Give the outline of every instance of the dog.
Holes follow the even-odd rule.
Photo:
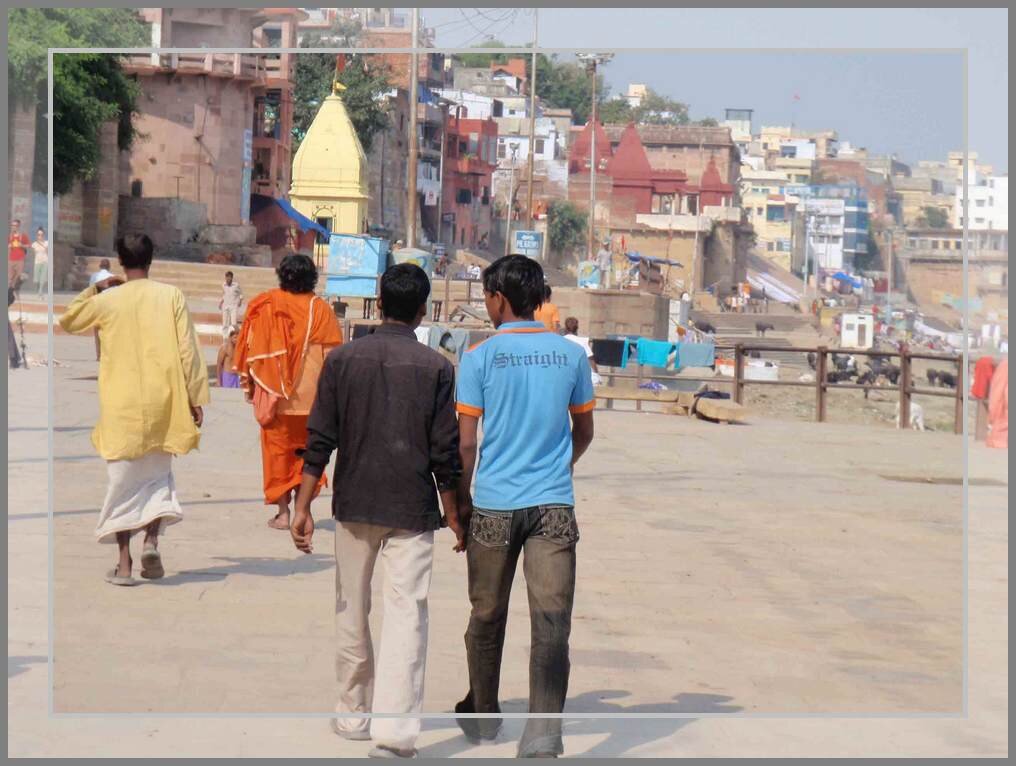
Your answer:
[[[772,324],[760,322],[756,322],[755,326],[756,332],[756,337],[765,337],[766,332],[769,330],[774,330],[775,328]]]
[[[910,414],[908,427],[914,430],[924,431],[925,429],[923,414],[923,407],[919,404],[915,402],[911,402],[910,407]],[[897,428],[901,428],[900,404],[897,402],[895,409],[895,416]]]

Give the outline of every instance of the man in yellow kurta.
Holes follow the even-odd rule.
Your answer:
[[[63,329],[74,334],[97,328],[103,350],[98,377],[100,416],[92,435],[93,444],[107,463],[110,484],[95,533],[98,542],[118,542],[120,553],[118,567],[107,574],[106,581],[118,585],[134,585],[129,545],[132,535],[145,530],[141,576],[153,580],[165,575],[157,543],[160,530],[183,519],[172,472],[172,455],[185,454],[198,447],[203,416],[202,408],[209,400],[207,371],[183,294],[176,287],[147,279],[154,247],[147,235],[129,235],[116,242],[125,278],[109,277],[88,288],[76,297],[59,320]]]

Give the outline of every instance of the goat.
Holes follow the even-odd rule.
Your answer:
[[[766,332],[770,330],[775,330],[775,326],[769,323],[759,322],[755,322],[756,336],[759,337],[765,337]]]

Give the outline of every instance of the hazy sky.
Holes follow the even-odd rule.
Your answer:
[[[962,149],[963,54],[919,51],[793,52],[793,48],[969,48],[970,148],[1001,172],[1008,170],[1008,11],[1003,9],[574,9],[552,8],[539,10],[540,46],[581,48],[667,47],[675,53],[621,53],[603,70],[612,92],[623,92],[629,82],[643,82],[660,92],[688,103],[693,118],[711,116],[722,120],[724,107],[754,108],[755,126],[795,124],[806,129],[836,128],[841,139],[880,153],[893,152],[905,161],[945,158],[946,151]],[[426,8],[421,11],[424,25],[436,28],[438,46],[462,47],[479,43],[489,35],[513,45],[532,40],[532,10]],[[777,48],[779,52],[680,53],[679,48]]]

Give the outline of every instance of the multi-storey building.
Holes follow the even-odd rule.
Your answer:
[[[450,116],[446,126],[444,174],[440,208],[441,220],[440,240],[455,247],[477,248],[486,246],[492,238],[493,214],[493,173],[497,165],[497,148],[498,126],[492,118],[473,119]]]
[[[1008,231],[1008,176],[989,176],[974,176],[970,184],[966,187],[969,219],[968,228],[972,230],[997,230]],[[955,228],[962,228],[964,224],[963,187],[961,183],[955,190],[952,219]]]
[[[142,138],[135,142],[123,172],[132,197],[182,199],[204,206],[209,224],[236,225],[249,223],[251,193],[280,197],[288,193],[291,177],[292,94],[295,65],[291,54],[191,53],[158,53],[127,56],[124,69],[136,78],[142,92],[135,126]],[[153,47],[198,47],[241,48],[296,45],[296,26],[303,14],[296,8],[258,9],[204,9],[146,8],[140,14],[151,26]]]

